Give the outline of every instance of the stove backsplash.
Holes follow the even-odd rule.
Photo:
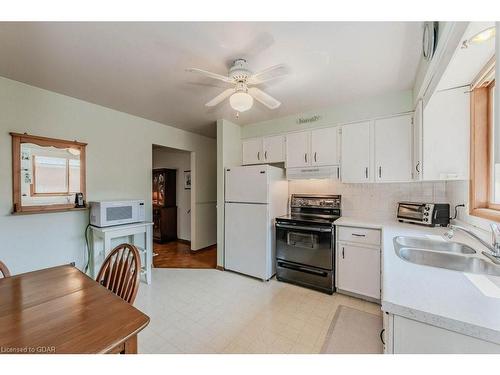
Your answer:
[[[338,194],[342,195],[342,215],[355,217],[380,219],[384,220],[389,219],[394,219],[396,215],[397,203],[400,201],[408,201],[442,203],[449,203],[446,193],[446,182],[425,182],[403,183],[386,183],[346,184],[336,181],[325,179],[317,180],[293,180],[289,181],[289,195],[296,193],[319,194]]]

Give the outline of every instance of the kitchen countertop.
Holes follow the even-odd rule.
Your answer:
[[[355,226],[382,230],[382,310],[391,313],[481,339],[500,344],[500,294],[500,277],[475,275],[439,268],[414,264],[403,260],[396,255],[393,244],[393,238],[400,235],[409,236],[438,236],[444,240],[442,236],[447,228],[431,228],[392,221],[381,221],[346,217],[342,217],[334,223],[338,226]],[[480,253],[485,247],[462,232],[456,231],[452,241],[467,243]],[[494,297],[485,294],[484,284],[492,288],[498,288],[498,294]]]

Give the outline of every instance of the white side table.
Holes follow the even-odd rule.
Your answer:
[[[151,284],[151,275],[153,248],[152,222],[141,222],[139,223],[127,224],[101,228],[99,227],[90,226],[91,235],[90,248],[90,253],[89,272],[91,277],[95,279],[99,270],[105,259],[112,249],[112,240],[118,238],[125,237],[126,239],[121,241],[135,245],[139,250],[141,257],[141,279],[143,275],[147,284]]]

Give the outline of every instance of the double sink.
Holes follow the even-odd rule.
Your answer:
[[[500,265],[497,265],[490,261],[479,256],[476,250],[465,244],[456,242],[435,240],[417,237],[399,236],[393,238],[396,254],[400,258],[411,263],[470,273],[494,276],[500,276]]]

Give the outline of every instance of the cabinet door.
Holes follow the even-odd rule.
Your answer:
[[[246,139],[242,141],[242,157],[243,165],[264,163],[264,157],[262,147],[262,138],[252,138],[250,139]]]
[[[346,125],[342,127],[341,142],[341,165],[342,163],[341,173],[343,182],[370,182],[372,175],[370,165],[370,122],[364,122],[362,123],[352,124]]]
[[[425,107],[423,114],[423,180],[443,180],[456,179],[465,180],[469,178],[469,148],[470,98],[466,88],[462,87],[434,93]]]
[[[339,165],[338,127],[331,127],[333,128],[328,128],[313,130],[311,133],[311,165],[320,166]]]
[[[263,141],[264,161],[267,163],[273,163],[284,162],[284,135],[278,135],[276,136],[264,137]]]
[[[337,274],[337,287],[342,290],[377,299],[380,299],[380,249],[376,248],[357,246],[343,243],[339,243],[337,247]]]
[[[375,177],[376,181],[384,182],[403,181],[411,181],[412,139],[411,115],[400,116],[377,120],[375,122],[374,129],[375,143]]]
[[[422,140],[423,131],[422,133],[423,119],[423,106],[421,98],[417,104],[414,115],[413,120],[413,154],[412,171],[412,175],[414,180],[422,180],[422,146],[423,138]]]
[[[298,133],[291,133],[286,136],[286,167],[288,168],[309,166],[311,162],[310,153],[310,132],[300,132]]]

